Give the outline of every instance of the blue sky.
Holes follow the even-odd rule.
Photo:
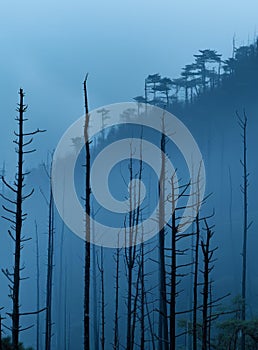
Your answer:
[[[47,145],[47,149],[52,149],[66,128],[83,113],[82,84],[86,71],[90,73],[89,82],[90,108],[94,108],[114,102],[129,101],[135,96],[142,93],[144,78],[149,74],[157,72],[174,78],[180,74],[180,68],[193,60],[192,56],[200,49],[209,48],[216,49],[226,57],[232,54],[232,39],[235,34],[237,46],[253,40],[257,27],[258,4],[256,0],[238,1],[177,0],[105,1],[101,0],[93,1],[53,1],[11,0],[0,4],[0,40],[1,44],[0,67],[1,76],[0,83],[0,117],[4,126],[0,131],[0,146],[5,145],[1,159],[8,159],[12,150],[12,132],[16,127],[14,120],[18,89],[21,85],[26,91],[26,101],[29,105],[29,126],[47,128],[49,133],[41,137]],[[44,159],[44,152],[38,152],[39,161]]]

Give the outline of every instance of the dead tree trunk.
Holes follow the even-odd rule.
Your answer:
[[[40,305],[40,283],[39,260],[39,240],[38,233],[37,224],[35,221],[35,225],[36,243],[36,264],[37,282],[37,310],[39,310]],[[36,317],[36,349],[39,350],[40,348],[40,323],[39,314],[37,314]]]
[[[189,184],[184,185],[176,187],[175,180],[175,173],[171,179],[171,195],[167,199],[167,201],[171,202],[171,209],[172,217],[171,224],[167,224],[171,231],[171,246],[166,248],[167,252],[169,249],[171,253],[170,268],[170,272],[167,272],[169,282],[170,290],[170,297],[169,304],[170,308],[169,313],[169,350],[176,350],[176,318],[177,314],[176,309],[176,300],[179,293],[177,288],[181,281],[178,277],[183,277],[187,274],[177,272],[179,269],[187,267],[192,263],[178,264],[177,257],[179,255],[183,256],[186,253],[187,249],[178,249],[178,242],[182,239],[191,235],[191,234],[180,233],[180,223],[176,222],[182,218],[177,214],[177,210],[181,211],[185,209],[184,205],[177,208],[176,205],[177,201],[182,197],[190,196],[186,192],[189,187]],[[178,195],[176,190],[180,190],[179,191]]]
[[[53,273],[54,241],[54,207],[51,183],[50,184],[49,204],[48,229],[48,253],[47,272],[46,295],[46,309],[45,332],[45,350],[51,350],[52,330],[52,291],[53,277]]]
[[[114,335],[113,350],[118,350],[119,346],[119,328],[118,330],[119,320],[119,279],[120,259],[120,250],[118,247],[116,250],[116,266],[115,285],[115,309],[114,328]]]
[[[133,164],[132,157],[131,155],[129,168],[130,176],[130,184],[129,195],[130,199],[129,226],[128,230],[129,232],[129,247],[125,248],[125,252],[127,269],[127,274],[128,278],[127,285],[127,325],[127,333],[126,350],[133,350],[133,344],[134,340],[132,338],[132,316],[133,294],[133,271],[135,263],[136,249],[134,244],[135,234],[134,230],[135,220],[135,216],[133,213],[133,204],[132,197],[134,193],[134,189],[132,188],[133,172]],[[127,235],[127,230],[125,227],[125,229]]]
[[[143,169],[142,154],[142,143],[140,149],[140,164],[138,174],[139,185],[137,189],[135,185],[133,188],[132,182],[134,173],[133,168],[133,160],[132,145],[131,148],[131,153],[129,166],[130,182],[129,193],[130,203],[128,224],[129,238],[129,246],[125,249],[128,283],[127,306],[127,337],[126,350],[132,350],[134,347],[135,332],[137,315],[137,305],[139,293],[140,266],[137,275],[137,279],[134,284],[133,278],[136,259],[137,255],[136,240],[139,233],[138,230],[141,212],[140,208],[141,188],[142,173]],[[133,283],[135,286],[135,295],[133,295]],[[127,230],[125,227],[125,231]],[[142,133],[141,136],[142,139]]]
[[[101,341],[100,339],[101,345],[101,350],[105,350],[105,303],[104,284],[104,260],[103,247],[101,247],[101,255],[100,259],[101,259],[99,267],[100,274],[101,278]]]
[[[96,257],[97,251],[96,247],[93,243],[92,248],[92,289],[93,293],[92,298],[92,309],[94,317],[93,322],[93,333],[94,345],[96,349],[99,349],[99,328],[98,311],[98,307],[97,303],[98,303],[97,297],[98,292],[97,281],[96,261]],[[92,227],[92,231],[94,232],[94,227]]]
[[[2,317],[0,313],[0,350],[3,350],[2,345]]]
[[[208,350],[209,343],[208,341],[210,321],[211,321],[209,310],[212,306],[210,301],[209,303],[209,288],[211,283],[210,280],[210,274],[214,266],[213,264],[211,267],[211,263],[213,260],[213,255],[217,247],[213,249],[210,248],[210,242],[213,235],[212,228],[208,226],[206,219],[205,218],[206,234],[206,240],[201,240],[201,245],[203,256],[203,262],[204,266],[203,271],[203,289],[202,294],[203,298],[202,307],[202,350]]]
[[[64,331],[63,338],[64,350],[68,350],[67,334],[67,315],[68,311],[67,302],[67,269],[67,265],[65,265],[65,269],[64,284]]]
[[[145,273],[144,264],[145,266],[144,257],[144,245],[143,238],[142,236],[142,241],[140,249],[141,262],[140,263],[141,271],[140,275],[141,287],[141,327],[140,334],[141,332],[140,341],[140,349],[143,350],[145,349]]]
[[[86,154],[86,186],[85,190],[86,194],[85,199],[86,221],[85,249],[85,260],[84,283],[84,350],[90,350],[90,263],[91,259],[90,257],[91,249],[90,238],[91,234],[90,225],[90,217],[91,213],[90,204],[91,191],[90,182],[90,165],[91,167],[90,158],[90,143],[88,135],[89,119],[88,99],[87,90],[87,75],[84,81],[84,88],[85,110],[85,126],[84,131]]]
[[[241,185],[241,190],[243,194],[243,237],[242,260],[242,288],[241,292],[242,300],[242,305],[241,320],[244,321],[246,320],[246,284],[247,262],[247,235],[250,224],[248,224],[248,188],[249,184],[248,179],[249,175],[247,167],[247,118],[245,112],[243,118],[242,118],[237,114],[240,127],[242,131],[243,149],[243,159],[240,161],[243,168],[243,185]],[[241,350],[245,350],[245,334],[242,330],[241,346]]]
[[[194,274],[193,295],[193,326],[192,324],[193,339],[192,337],[193,342],[192,347],[193,345],[193,350],[197,350],[197,345],[198,340],[197,335],[197,320],[198,300],[198,282],[199,262],[199,249],[200,229],[199,214],[197,214],[195,221],[196,226],[195,239],[195,243],[194,254],[195,258],[194,265]]]
[[[176,237],[177,233],[176,216],[175,207],[174,194],[172,194],[172,225],[171,246],[172,253],[171,270],[171,277],[170,298],[170,350],[175,350],[176,348],[176,274],[177,270],[176,245]],[[174,187],[172,184],[172,188]]]
[[[59,322],[57,332],[58,330],[57,343],[57,347],[60,348],[62,347],[62,338],[63,330],[65,329],[65,325],[61,323],[65,320],[66,315],[64,313],[65,308],[63,307],[62,302],[64,298],[63,297],[63,293],[65,289],[64,286],[64,280],[66,277],[66,273],[64,276],[63,270],[63,266],[64,236],[64,223],[63,221],[61,225],[60,238],[60,243],[58,244],[59,252],[59,279],[57,293],[58,293],[57,297],[58,303],[58,316]],[[67,346],[63,342],[63,347]]]
[[[24,171],[24,155],[35,151],[35,149],[29,150],[25,150],[25,147],[31,144],[33,140],[32,136],[42,131],[38,129],[36,131],[28,133],[24,132],[24,121],[27,121],[24,117],[27,107],[24,103],[24,93],[22,88],[19,92],[20,98],[17,110],[19,114],[16,119],[18,123],[18,133],[14,132],[17,139],[13,141],[17,146],[16,153],[18,154],[17,171],[15,178],[14,185],[9,185],[2,176],[2,180],[4,184],[14,195],[16,199],[10,199],[1,194],[2,197],[10,204],[15,206],[15,209],[10,209],[4,206],[3,207],[8,216],[11,215],[12,218],[4,216],[2,217],[12,224],[11,228],[8,232],[13,241],[15,246],[14,259],[14,265],[13,272],[11,272],[7,269],[3,271],[10,283],[12,306],[12,313],[10,314],[12,321],[12,345],[14,350],[19,350],[19,335],[22,330],[20,324],[20,283],[22,278],[20,272],[24,269],[21,266],[21,255],[22,243],[29,240],[22,236],[22,229],[23,223],[26,218],[27,214],[23,212],[23,202],[33,194],[34,190],[26,195],[23,193],[25,176],[29,173]],[[27,142],[26,139],[27,136],[31,137]]]
[[[165,188],[165,153],[164,116],[162,119],[162,130],[163,132],[161,138],[161,167],[159,183],[159,278],[160,282],[159,299],[159,330],[158,334],[159,338],[159,349],[163,349],[168,350],[168,333],[167,310],[167,300],[166,281],[165,258],[165,234],[164,219],[165,211],[164,213],[165,200],[164,196]]]

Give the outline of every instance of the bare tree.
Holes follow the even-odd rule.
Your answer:
[[[84,350],[90,350],[90,267],[91,259],[90,255],[91,251],[90,236],[91,238],[90,220],[91,210],[90,199],[91,195],[90,178],[90,165],[91,167],[90,158],[90,143],[88,135],[89,119],[88,97],[87,92],[87,79],[88,75],[87,73],[84,83],[84,89],[85,111],[85,124],[84,131],[86,154],[86,176],[85,199],[86,221],[85,249],[85,259],[84,282]]]
[[[113,350],[118,350],[119,346],[119,300],[119,288],[120,288],[119,284],[119,280],[120,260],[120,255],[121,249],[117,247],[116,252],[115,261],[116,265],[115,284],[115,307],[114,326],[114,333]],[[119,246],[119,242],[118,240],[118,244]]]
[[[101,283],[101,350],[104,350],[105,348],[105,297],[104,278],[104,257],[103,248],[101,245],[100,258],[100,264],[98,261],[98,268],[100,273]]]
[[[128,230],[125,222],[125,236],[129,233],[129,247],[125,247],[125,258],[127,270],[127,333],[126,350],[132,350],[134,345],[134,339],[132,338],[133,332],[132,322],[133,310],[133,273],[135,265],[136,259],[136,250],[135,241],[137,233],[135,230],[136,222],[137,218],[133,210],[133,198],[132,198],[135,194],[135,189],[132,185],[133,175],[133,162],[132,155],[131,153],[129,168],[130,177],[129,196],[129,203],[130,209],[129,207],[128,224]]]
[[[164,221],[165,211],[165,173],[165,145],[166,143],[164,125],[164,115],[162,118],[162,125],[161,148],[161,167],[159,181],[159,284],[160,282],[159,289],[159,327],[158,331],[159,343],[159,349],[168,350],[168,331],[167,308],[167,302],[166,279],[165,254],[165,225]]]
[[[136,244],[139,234],[139,225],[141,217],[141,210],[140,206],[141,202],[141,185],[143,169],[142,152],[142,144],[141,142],[140,151],[140,155],[139,170],[134,170],[132,145],[130,145],[131,149],[131,153],[129,163],[129,179],[130,183],[129,188],[129,204],[128,225],[128,229],[126,226],[126,217],[125,220],[125,235],[129,235],[128,245],[125,249],[125,260],[127,272],[127,334],[126,349],[130,350],[134,349],[135,336],[136,330],[136,322],[138,319],[138,311],[139,291],[141,267],[137,263],[138,250]],[[135,175],[139,179],[138,186],[132,182]],[[136,278],[134,278],[135,270],[138,266],[138,270],[136,274]],[[140,138],[142,139],[142,129]]]
[[[199,251],[200,231],[200,226],[199,213],[197,213],[197,215],[195,219],[195,227],[196,225],[195,237],[194,258],[194,271],[193,292],[193,320],[192,331],[193,335],[192,339],[193,343],[193,350],[197,350],[197,321],[198,301],[198,281],[199,261]]]
[[[20,313],[20,283],[25,278],[21,276],[21,272],[24,268],[21,264],[21,251],[24,242],[28,241],[31,238],[25,238],[22,234],[23,223],[28,214],[23,212],[23,202],[32,195],[34,191],[33,188],[29,194],[24,194],[25,178],[29,173],[24,171],[24,156],[35,151],[35,149],[30,150],[26,150],[25,147],[31,144],[33,140],[33,135],[37,134],[44,131],[38,129],[32,132],[24,132],[24,123],[27,119],[23,117],[27,109],[27,105],[24,104],[24,95],[23,89],[19,90],[20,99],[17,110],[19,114],[16,119],[18,123],[18,132],[14,135],[18,138],[13,142],[17,145],[16,152],[18,156],[17,167],[17,172],[15,176],[15,180],[13,185],[10,185],[2,176],[2,180],[5,185],[14,195],[15,199],[11,199],[2,194],[1,195],[8,203],[15,207],[13,210],[4,206],[3,207],[7,215],[2,217],[11,223],[11,228],[8,232],[14,243],[15,248],[14,257],[14,264],[13,273],[6,269],[3,272],[10,282],[9,286],[11,291],[10,296],[12,300],[12,313],[9,314],[12,320],[12,345],[14,350],[18,350],[19,346],[19,340],[20,332],[31,327],[27,327],[22,329],[20,323],[20,316],[27,314],[34,314],[36,313]],[[29,140],[25,139],[30,136]]]
[[[242,259],[242,289],[241,293],[242,299],[242,305],[241,320],[244,321],[246,320],[246,285],[247,263],[247,242],[248,230],[253,222],[248,223],[248,189],[249,183],[248,178],[249,176],[247,162],[247,117],[244,110],[242,119],[237,112],[237,115],[239,124],[242,132],[241,137],[242,135],[243,147],[243,159],[239,160],[243,168],[243,185],[241,185],[241,191],[243,194],[243,238]],[[241,350],[245,350],[245,336],[244,331],[242,331]]]
[[[37,310],[39,310],[40,306],[40,280],[39,261],[39,244],[38,229],[36,221],[35,220],[35,224],[36,244],[36,279],[37,277],[36,284],[36,291],[37,289],[36,298]],[[39,350],[40,348],[40,321],[39,314],[37,314],[36,317],[36,349]]]
[[[177,213],[186,210],[186,204],[176,206],[177,201],[184,199],[184,197],[189,197],[188,190],[190,186],[190,183],[183,185],[176,184],[175,178],[177,173],[174,173],[171,178],[171,193],[166,200],[171,203],[171,211],[172,215],[171,224],[167,222],[167,226],[171,229],[171,237],[170,244],[166,246],[166,251],[171,254],[166,256],[167,260],[169,259],[169,271],[166,271],[167,276],[168,294],[169,298],[168,302],[169,306],[169,350],[176,350],[176,341],[177,337],[176,332],[176,319],[177,315],[176,306],[176,300],[181,291],[178,290],[178,286],[187,273],[178,271],[192,265],[192,262],[188,263],[179,263],[178,256],[184,256],[188,250],[187,248],[183,249],[179,247],[179,242],[184,238],[186,238],[192,235],[192,233],[182,233],[181,230],[184,225],[181,221],[182,217]]]
[[[203,297],[202,314],[202,350],[208,350],[208,346],[209,342],[208,340],[209,320],[209,292],[210,280],[209,276],[214,266],[210,266],[212,261],[214,252],[217,248],[211,249],[210,246],[210,241],[213,235],[212,228],[208,226],[207,222],[205,219],[206,233],[206,240],[201,240],[201,245],[203,256],[204,269],[203,270],[203,289],[202,293]]]
[[[51,178],[49,174],[50,187],[48,207],[48,248],[47,267],[46,290],[46,308],[45,331],[45,350],[51,350],[52,330],[52,299],[53,271],[54,261],[53,263],[54,255],[54,204],[51,183]],[[51,168],[50,173],[51,175]]]

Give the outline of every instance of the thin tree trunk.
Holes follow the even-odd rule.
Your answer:
[[[48,256],[47,275],[46,298],[46,308],[45,341],[45,350],[51,350],[52,330],[52,294],[53,272],[53,265],[54,243],[54,205],[53,200],[52,189],[50,185],[49,211],[49,215],[48,242]]]
[[[2,343],[2,317],[0,313],[0,350],[3,350]]]
[[[136,284],[136,294],[134,298],[134,306],[132,311],[133,297],[132,289],[133,285],[133,272],[135,264],[136,254],[136,247],[135,243],[138,233],[138,228],[140,217],[140,209],[141,187],[140,183],[142,179],[142,143],[140,149],[140,167],[138,176],[139,182],[138,193],[136,187],[132,188],[133,172],[133,156],[131,152],[129,169],[130,175],[130,194],[129,223],[129,247],[125,251],[127,255],[126,259],[128,270],[128,286],[127,309],[127,341],[126,350],[132,350],[134,347],[134,343],[136,322],[137,304],[139,290],[139,286],[140,270],[138,273]],[[141,136],[142,139],[142,133]]]
[[[193,297],[193,350],[197,350],[197,344],[198,340],[197,335],[197,323],[198,293],[198,281],[199,261],[199,246],[200,232],[199,219],[199,215],[198,213],[195,220],[196,226],[196,231],[195,252],[194,273]]]
[[[59,318],[58,329],[58,333],[59,335],[57,341],[58,339],[57,347],[60,348],[62,343],[62,338],[63,330],[65,329],[65,325],[61,323],[66,320],[65,319],[66,316],[64,312],[65,309],[62,307],[63,293],[64,289],[65,291],[63,280],[67,276],[64,277],[63,270],[63,262],[64,232],[64,220],[62,223],[60,235],[59,257],[59,279],[57,293],[58,291],[57,301],[58,299],[58,312]],[[63,342],[63,347],[67,346]]]
[[[118,247],[116,250],[116,267],[115,286],[115,310],[114,329],[114,341],[113,348],[114,350],[118,350],[119,346],[119,328],[118,330],[119,322],[118,324],[119,316],[119,278],[120,258],[120,250]]]
[[[242,305],[241,320],[244,321],[246,320],[246,283],[247,261],[247,243],[248,221],[248,177],[249,175],[247,169],[247,118],[244,112],[244,119],[239,118],[239,123],[242,130],[243,146],[243,159],[241,162],[243,169],[243,184],[241,188],[243,195],[243,206],[244,210],[243,215],[243,237],[242,260]],[[242,330],[241,346],[241,350],[245,350],[245,334]]]
[[[93,321],[94,325],[94,329],[93,334],[94,332],[93,338],[94,336],[94,343],[95,349],[99,349],[99,334],[98,315],[97,295],[98,294],[97,287],[97,282],[96,263],[96,247],[93,243],[92,248],[92,274],[93,278],[92,283],[93,293],[92,297],[93,309],[93,313],[94,317]],[[93,231],[94,233],[94,229],[93,227]]]
[[[67,350],[67,315],[68,311],[67,304],[67,271],[67,267],[65,264],[65,268],[64,285],[64,327],[63,338],[64,350]]]
[[[104,350],[105,348],[105,303],[104,284],[104,263],[103,248],[101,245],[101,263],[100,267],[101,281],[101,349]]]
[[[167,312],[167,303],[166,282],[165,259],[165,239],[164,216],[164,206],[165,200],[164,196],[165,186],[165,152],[164,119],[163,115],[162,122],[162,130],[163,132],[161,138],[161,169],[159,183],[159,226],[160,230],[159,235],[159,264],[160,272],[159,270],[160,278],[160,291],[159,330],[159,349],[161,350],[163,349],[168,350],[168,335]]]
[[[207,349],[208,341],[207,343],[208,335],[208,309],[209,287],[209,274],[211,270],[209,267],[210,260],[212,256],[212,254],[209,249],[210,245],[211,233],[210,229],[207,226],[207,232],[206,241],[204,244],[203,240],[201,243],[204,260],[204,269],[203,274],[204,278],[203,283],[203,293],[202,291],[203,296],[202,317],[202,350],[207,350],[208,348]]]
[[[27,214],[23,212],[23,202],[32,195],[34,191],[33,188],[30,193],[25,195],[23,192],[25,175],[28,175],[28,172],[23,172],[24,154],[32,153],[36,149],[29,150],[25,150],[25,147],[31,144],[33,140],[32,136],[42,131],[38,129],[34,132],[24,133],[24,121],[28,119],[23,118],[28,106],[24,105],[24,93],[22,88],[19,92],[20,97],[17,111],[20,112],[16,119],[18,123],[18,133],[14,132],[17,139],[13,141],[17,146],[16,153],[18,154],[17,169],[15,180],[13,185],[8,184],[3,176],[2,177],[3,184],[15,195],[15,201],[8,198],[2,193],[0,195],[10,204],[15,206],[15,209],[10,209],[4,206],[3,208],[12,218],[5,216],[2,217],[12,224],[11,228],[8,232],[14,243],[14,265],[12,273],[8,269],[2,270],[4,274],[9,280],[11,292],[10,296],[12,300],[12,313],[10,314],[12,321],[11,331],[12,333],[12,344],[13,350],[19,350],[19,337],[21,329],[20,322],[20,287],[21,277],[21,271],[24,269],[20,266],[22,243],[28,240],[27,238],[22,238],[22,228],[23,222],[26,218]],[[25,140],[27,136],[31,136],[31,139]],[[35,312],[30,313],[26,313],[27,315],[31,314],[35,314]]]
[[[87,75],[84,81],[85,114],[86,112],[85,121],[85,127],[84,131],[86,151],[86,194],[85,198],[86,220],[85,259],[84,284],[84,350],[90,350],[90,260],[91,247],[90,240],[90,217],[91,213],[90,206],[90,196],[91,192],[90,183],[90,143],[88,137],[89,115],[88,103],[87,88],[86,81],[87,83]]]
[[[212,320],[212,307],[213,303],[212,296],[212,284],[210,281],[209,292],[209,310],[208,327],[208,333],[207,338],[208,346],[208,350],[211,350],[211,336]]]
[[[37,282],[37,297],[36,295],[37,301],[36,300],[37,305],[37,310],[39,310],[40,296],[40,282],[39,259],[39,242],[38,233],[37,224],[35,221],[36,244],[36,264]],[[36,318],[36,349],[39,350],[40,348],[40,317],[39,313],[37,313]]]
[[[140,349],[143,350],[145,349],[145,279],[144,260],[144,245],[143,238],[142,236],[141,251],[141,332],[140,345]]]
[[[130,196],[129,205],[130,209],[129,216],[129,247],[125,249],[126,259],[128,271],[128,281],[127,286],[128,284],[127,299],[127,333],[126,350],[133,350],[134,342],[132,338],[132,305],[133,297],[132,293],[133,281],[133,270],[135,262],[135,253],[134,236],[135,214],[133,214],[133,204],[132,197],[134,191],[132,187],[133,173],[133,166],[132,155],[130,158],[129,172],[130,174],[130,181],[129,198]],[[125,231],[126,233],[126,228]]]
[[[176,334],[175,329],[176,331],[176,282],[177,264],[176,253],[177,255],[176,248],[176,237],[177,233],[175,205],[175,190],[174,186],[173,177],[172,178],[172,224],[171,247],[172,252],[171,263],[171,278],[170,301],[170,350],[176,350]]]
[[[18,120],[19,124],[18,145],[18,161],[17,184],[16,209],[15,240],[15,254],[13,286],[12,300],[13,300],[12,327],[12,343],[14,350],[18,350],[19,344],[20,317],[19,312],[20,304],[19,300],[20,286],[20,266],[21,244],[21,234],[23,217],[22,210],[22,200],[23,178],[23,148],[24,140],[23,142],[24,134],[23,127],[24,119],[23,115],[27,108],[24,105],[24,94],[22,89],[20,89],[20,94],[19,115]]]
[[[139,288],[141,272],[141,267],[139,267],[136,283],[136,291],[134,299],[134,305],[132,314],[133,314],[132,331],[132,350],[134,347],[134,343],[136,328],[137,310],[137,303],[139,296]]]

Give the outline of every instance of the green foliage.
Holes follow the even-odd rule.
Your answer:
[[[3,350],[12,350],[11,339],[10,337],[7,337],[2,339],[2,346]],[[19,350],[33,350],[33,348],[29,347],[30,348],[25,348],[22,344],[21,342],[19,345]]]
[[[240,345],[242,331],[246,334],[246,350],[253,350],[258,349],[258,319],[249,320],[247,321],[242,321],[238,319],[230,319],[223,322],[218,326],[219,330],[217,338],[215,344],[215,349],[222,350],[233,350],[237,349]]]
[[[231,315],[229,319],[224,320],[217,324],[216,336],[214,340],[214,349],[221,350],[234,350],[240,348],[242,331],[246,334],[246,350],[254,350],[258,349],[258,319],[255,318],[251,320],[241,321],[241,312],[243,301],[240,295],[238,295],[232,300],[232,304],[229,306],[221,308],[221,313],[227,314]]]

